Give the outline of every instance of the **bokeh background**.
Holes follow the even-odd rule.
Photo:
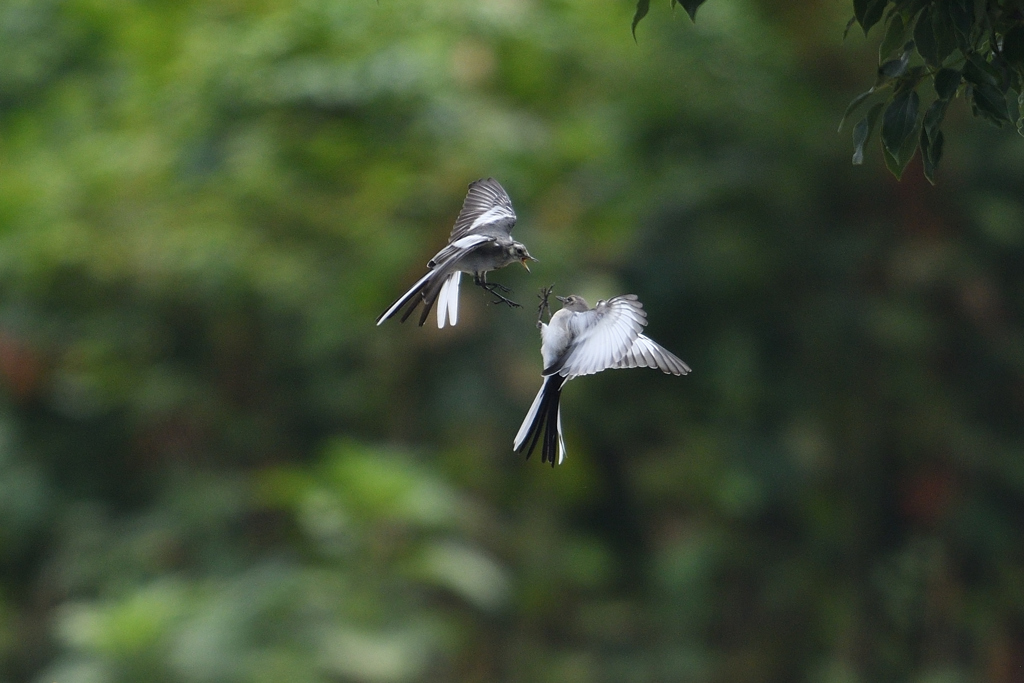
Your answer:
[[[973,120],[960,102],[952,106],[938,187],[928,185],[916,160],[897,183],[873,144],[863,167],[851,166],[850,131],[835,132],[845,104],[873,81],[878,36],[841,38],[852,6],[839,0],[711,0],[693,23],[659,2],[631,38],[628,0],[7,0],[0,4],[0,681],[46,683],[765,682],[1024,681],[1024,139]],[[685,379],[646,370],[602,373],[567,385],[563,409],[570,458],[555,470],[511,453],[511,440],[541,380],[535,293],[548,284],[595,299],[632,291],[647,305],[650,335],[694,367]],[[506,185],[520,217],[515,233],[540,260],[532,274],[513,266],[491,277],[515,289],[521,311],[490,306],[484,292],[464,286],[458,328],[372,323],[423,271],[426,260],[444,243],[470,180],[490,175]]]

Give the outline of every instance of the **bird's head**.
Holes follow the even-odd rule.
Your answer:
[[[564,309],[576,312],[581,312],[589,310],[590,307],[583,297],[576,295],[570,295],[565,297],[557,296],[556,297],[562,304]]]
[[[513,242],[509,249],[510,254],[512,258],[519,261],[528,271],[530,270],[527,261],[537,261],[537,259],[531,256],[523,243]]]

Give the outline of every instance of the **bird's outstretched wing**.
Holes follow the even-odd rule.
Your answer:
[[[544,371],[544,375],[558,374],[568,378],[596,373],[615,366],[631,348],[646,323],[646,315],[635,294],[616,296],[606,301],[601,301],[592,309],[574,314],[568,322],[572,340],[564,353]]]
[[[428,263],[428,267],[432,268],[450,258],[461,249],[468,250],[486,241],[494,241],[500,243],[510,243],[510,233],[517,220],[509,197],[499,182],[492,178],[488,178],[475,181],[469,185],[468,192],[449,238],[449,243],[436,254]]]
[[[644,367],[657,368],[667,374],[680,375],[685,375],[691,372],[690,367],[680,359],[643,334],[639,334],[623,357],[610,367],[618,369],[627,368]]]
[[[476,180],[470,184],[463,206],[455,222],[448,242],[452,242],[468,234],[486,234],[497,237],[508,237],[516,221],[516,215],[512,207],[510,198],[500,183],[493,178]]]

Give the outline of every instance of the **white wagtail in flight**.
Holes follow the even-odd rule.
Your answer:
[[[474,283],[497,297],[494,303],[504,303],[513,308],[520,305],[496,292],[495,287],[507,293],[509,289],[486,280],[486,273],[518,261],[529,270],[527,260],[537,260],[530,255],[524,245],[512,239],[510,234],[516,218],[509,196],[499,183],[491,177],[475,181],[469,185],[468,193],[449,238],[449,243],[428,262],[429,271],[377,318],[377,326],[397,314],[402,307],[409,304],[400,321],[405,321],[420,302],[424,303],[418,325],[423,325],[434,302],[438,301],[437,318],[439,328],[444,328],[447,319],[453,327],[457,323],[460,276],[463,272],[474,275]]]
[[[683,361],[641,333],[646,323],[646,314],[636,295],[627,294],[600,301],[592,309],[581,296],[556,297],[564,307],[553,314],[546,325],[539,319],[545,309],[551,288],[544,288],[538,324],[542,336],[543,384],[532,404],[514,440],[514,450],[518,452],[527,449],[527,458],[531,455],[538,441],[542,441],[542,462],[551,461],[552,466],[563,463],[565,456],[559,402],[561,389],[565,382],[577,376],[593,374],[611,368],[653,367],[677,376],[688,374],[691,370]]]

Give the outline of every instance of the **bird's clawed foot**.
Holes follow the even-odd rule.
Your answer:
[[[509,299],[496,291],[498,289],[507,294],[512,293],[511,289],[498,283],[487,282],[485,274],[481,275],[479,274],[474,277],[474,283],[487,291],[497,298],[490,304],[499,304],[503,303],[511,308],[521,308],[521,305]]]
[[[554,285],[546,287],[542,287],[538,296],[541,300],[540,304],[538,306],[538,312],[537,327],[540,328],[543,324],[542,319],[545,312],[547,312],[550,320],[550,315],[549,298],[553,290]]]
[[[501,290],[506,293],[511,293],[512,290],[496,283],[480,283],[480,286],[491,294],[497,298],[493,301],[489,303],[494,304],[504,304],[512,308],[521,308],[522,306],[518,303],[511,300],[495,290],[496,288]]]

